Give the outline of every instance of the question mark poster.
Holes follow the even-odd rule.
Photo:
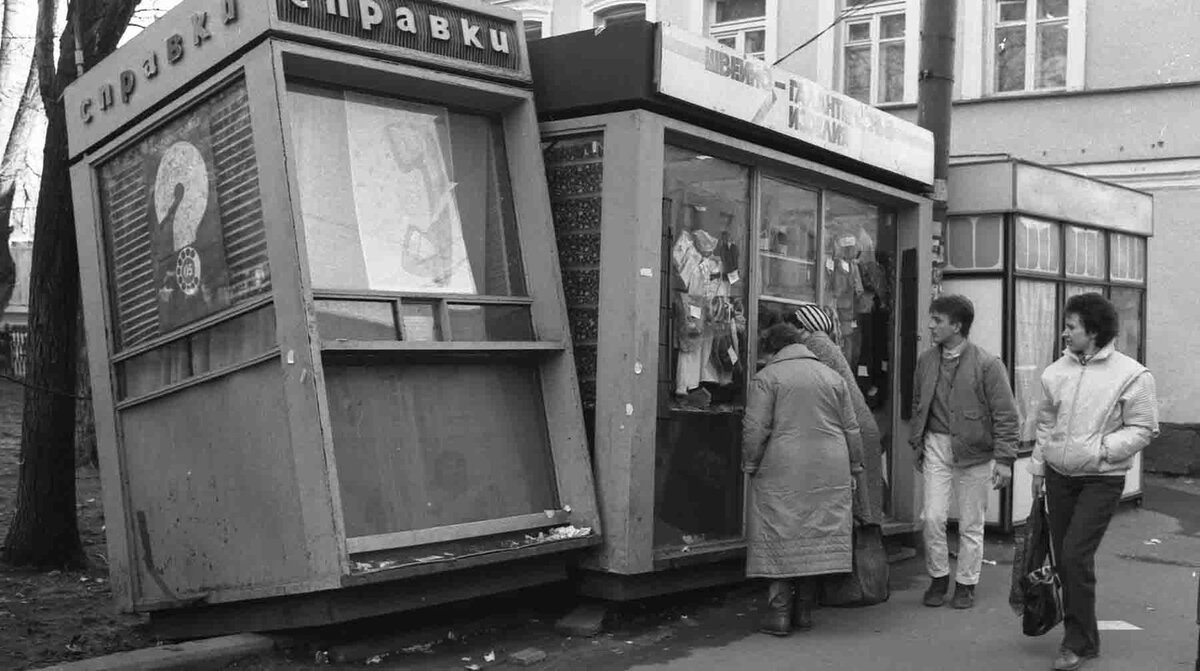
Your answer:
[[[217,195],[213,153],[206,114],[201,113],[157,138],[144,157],[144,188],[148,190],[147,213],[155,266],[160,332],[166,332],[206,316],[229,305],[228,276]]]

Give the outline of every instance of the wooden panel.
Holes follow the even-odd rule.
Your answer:
[[[368,536],[508,517],[558,508],[536,366],[516,364],[413,364],[409,365],[325,366],[326,386],[347,537]]]
[[[1149,194],[1080,176],[1031,164],[1019,163],[1016,167],[1016,208],[1030,214],[1086,224],[1127,233],[1148,236],[1153,234],[1153,197]]]
[[[608,117],[606,125],[601,248],[602,268],[597,360],[596,467],[606,539],[598,561],[601,567],[620,573],[641,573],[653,569],[654,467],[657,404],[656,373],[659,365],[658,332],[660,285],[664,131],[658,117],[640,111]]]
[[[1012,164],[1009,160],[976,163],[952,163],[949,169],[948,186],[948,202],[949,212],[953,214],[960,213],[1010,211],[1014,205]]]
[[[71,180],[79,258],[82,296],[93,410],[102,486],[102,497],[106,522],[107,556],[111,591],[118,611],[130,611],[133,605],[132,549],[129,544],[123,457],[119,447],[114,412],[114,395],[112,371],[109,365],[111,343],[107,317],[107,283],[102,261],[102,244],[98,235],[100,220],[91,165],[80,163],[71,168]]]
[[[371,552],[388,549],[419,546],[495,534],[542,528],[566,523],[568,514],[564,511],[559,510],[522,515],[506,518],[384,534],[346,539],[349,553]]]
[[[327,429],[328,417],[322,394],[323,384],[315,321],[308,318],[316,313],[311,296],[306,292],[307,255],[303,254],[304,243],[298,203],[292,201],[289,194],[295,193],[294,170],[285,159],[291,134],[285,133],[286,109],[280,109],[284,93],[281,56],[270,42],[255,49],[245,59],[245,77],[249,90],[262,93],[251,98],[251,119],[255,133],[257,154],[262,165],[282,166],[282,170],[262,170],[259,176],[264,217],[273,224],[267,228],[267,251],[271,268],[276,315],[276,338],[283,355],[282,383],[292,447],[291,466],[301,497],[301,511],[305,527],[305,544],[313,572],[324,582],[338,581],[348,570],[331,438]]]
[[[137,601],[184,601],[204,597],[213,602],[226,599],[225,590],[267,589],[285,584],[305,582],[309,574],[300,496],[292,467],[286,407],[280,387],[279,364],[273,360],[126,410],[120,414],[131,517],[134,527],[140,588]]]
[[[513,184],[513,203],[528,289],[534,300],[531,312],[536,337],[543,341],[561,341],[567,345],[561,354],[552,354],[541,360],[540,373],[547,430],[549,434],[559,503],[570,508],[570,522],[579,527],[590,527],[597,532],[603,532],[584,421],[565,304],[563,285],[558,259],[539,133],[532,95],[525,95],[504,117],[505,142]]]

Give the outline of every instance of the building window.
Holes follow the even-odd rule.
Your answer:
[[[594,26],[603,27],[620,23],[646,21],[646,7],[644,3],[628,3],[613,6],[594,12]]]
[[[717,41],[750,57],[766,60],[767,46],[766,11],[766,0],[709,0],[707,7],[707,22],[709,26],[709,35]]]
[[[903,101],[905,91],[905,70],[906,18],[902,5],[891,4],[887,9],[900,10],[887,12],[879,11],[867,15],[857,12],[844,23],[843,78],[843,93],[869,104],[874,104]]]
[[[543,23],[538,20],[524,20],[524,31],[526,42],[534,41],[543,37]]]
[[[995,0],[993,8],[993,84],[995,92],[1003,92],[1065,88],[1067,83],[1069,0]]]

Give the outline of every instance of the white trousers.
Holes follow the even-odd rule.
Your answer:
[[[927,433],[925,437],[923,474],[924,484],[923,531],[927,569],[930,576],[935,578],[950,575],[946,528],[952,494],[957,501],[959,538],[956,581],[965,585],[978,584],[983,556],[985,520],[994,461],[963,468],[954,466],[950,435]]]

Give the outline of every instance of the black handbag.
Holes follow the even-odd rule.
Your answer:
[[[855,525],[853,532],[853,566],[850,574],[824,576],[821,581],[820,603],[825,606],[848,607],[873,605],[887,601],[890,596],[890,572],[881,527],[875,524]]]
[[[1021,599],[1022,632],[1028,636],[1040,636],[1050,631],[1062,621],[1064,616],[1061,583],[1057,572],[1048,518],[1048,505],[1044,496],[1040,495],[1035,499],[1027,525],[1027,533],[1024,551],[1023,572],[1018,581]]]

